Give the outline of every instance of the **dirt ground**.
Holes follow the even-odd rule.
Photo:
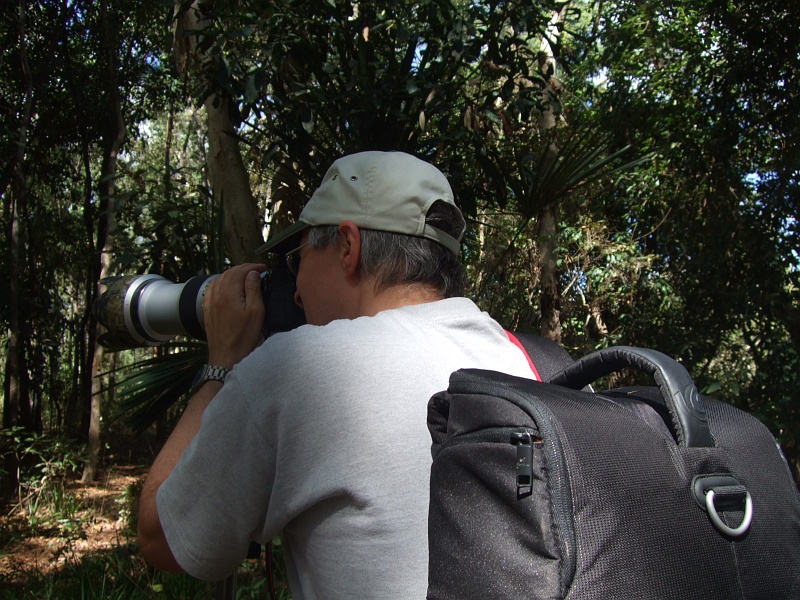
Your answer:
[[[76,479],[60,482],[60,501],[69,507],[60,514],[52,515],[44,508],[37,512],[40,521],[33,527],[24,497],[21,507],[19,500],[0,508],[0,574],[12,580],[32,572],[45,574],[58,572],[67,561],[77,561],[89,554],[112,551],[119,552],[135,552],[135,537],[130,529],[139,489],[149,467],[136,464],[110,465],[102,469],[94,484],[83,485]],[[70,518],[63,518],[67,512]],[[141,464],[149,464],[146,459]]]

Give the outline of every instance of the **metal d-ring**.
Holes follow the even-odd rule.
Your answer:
[[[705,503],[708,514],[715,526],[722,532],[732,537],[738,537],[746,533],[750,526],[752,519],[753,512],[752,499],[749,492],[745,491],[745,509],[742,521],[738,527],[732,528],[727,525],[721,520],[714,504],[714,498],[715,494],[713,489],[708,489],[705,495]]]

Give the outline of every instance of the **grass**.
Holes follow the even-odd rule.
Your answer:
[[[5,576],[0,579],[0,599],[19,600],[105,599],[110,600],[178,599],[188,600],[213,598],[216,591],[216,585],[194,579],[186,575],[157,572],[146,565],[139,554],[122,550],[86,557],[73,561],[69,561],[57,571],[46,574],[27,572],[12,573],[10,580],[4,582]],[[236,599],[263,599],[269,597],[263,577],[251,564],[245,564],[237,575]]]
[[[59,600],[96,599],[111,600],[166,599],[189,600],[215,598],[218,591],[216,584],[199,581],[187,575],[159,572],[148,566],[139,552],[135,537],[138,497],[146,468],[140,465],[108,464],[96,485],[80,486],[76,473],[68,469],[34,469],[35,476],[25,478],[15,499],[0,505],[0,600]],[[236,575],[236,598],[240,600],[259,599],[290,600],[280,548],[278,543],[272,553],[272,564],[279,566],[275,577],[276,591],[272,596],[267,583],[265,556],[244,561]]]

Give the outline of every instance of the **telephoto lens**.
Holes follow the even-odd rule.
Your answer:
[[[200,275],[181,283],[174,283],[158,275],[148,274],[105,278],[100,282],[108,288],[93,305],[93,315],[106,330],[97,341],[109,349],[119,349],[158,345],[181,335],[186,335],[199,339],[205,339],[203,320],[203,296],[208,285],[218,275]]]
[[[98,337],[98,343],[113,351],[161,344],[181,335],[205,340],[203,305],[203,297],[208,286],[217,275],[200,275],[181,283],[175,283],[155,274],[106,277],[101,282],[107,288],[93,304],[93,313],[98,322],[107,330]],[[304,314],[294,301],[296,286],[283,255],[275,256],[270,269],[262,275],[262,295],[265,308],[265,317],[262,334],[265,338],[275,333],[290,330],[306,323]]]

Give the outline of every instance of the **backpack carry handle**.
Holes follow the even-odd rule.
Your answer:
[[[700,398],[697,388],[685,367],[667,355],[655,350],[625,346],[618,346],[597,351],[584,357],[550,378],[549,383],[578,390],[605,376],[626,368],[635,368],[653,377],[670,413],[677,433],[678,441],[681,445],[689,447],[713,447],[715,444],[709,428],[705,409]]]

